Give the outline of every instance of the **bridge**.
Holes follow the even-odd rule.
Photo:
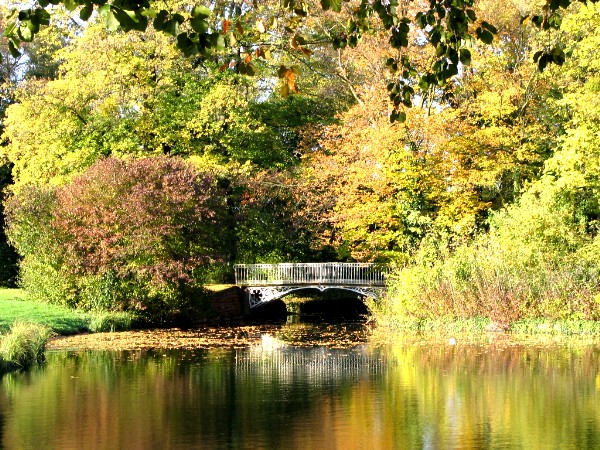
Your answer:
[[[250,309],[262,305],[272,300],[278,299],[298,290],[307,289],[316,289],[322,292],[328,289],[340,289],[354,292],[364,297],[379,298],[386,288],[385,280],[388,270],[384,266],[370,263],[283,263],[279,264],[240,264],[234,265],[236,284],[245,290],[248,294]]]

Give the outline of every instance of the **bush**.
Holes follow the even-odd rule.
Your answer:
[[[377,307],[383,321],[388,317],[412,317],[417,319],[483,317],[506,326],[519,320],[541,318],[552,320],[600,320],[600,262],[597,257],[600,250],[600,237],[587,232],[587,228],[578,223],[574,206],[560,198],[546,193],[547,197],[526,194],[521,202],[494,216],[488,233],[479,235],[472,242],[459,245],[451,251],[439,252],[436,260],[419,261],[413,266],[402,269],[392,278],[389,299]]]
[[[19,275],[19,283],[22,288],[27,291],[28,296],[31,300],[49,303],[67,307],[77,307],[78,301],[75,290],[75,281],[65,273],[59,261],[48,258],[41,251],[40,254],[29,254],[24,256],[19,265],[20,270]]]
[[[178,158],[155,157],[124,160],[107,158],[95,164],[69,184],[55,189],[32,187],[22,188],[7,201],[8,236],[23,257],[21,268],[21,283],[33,298],[92,310],[129,311],[152,320],[180,315],[191,301],[184,296],[201,289],[202,280],[199,276],[207,271],[199,269],[224,260],[220,252],[223,237],[220,228],[224,197],[212,175],[197,172],[191,165]]]
[[[19,322],[15,322],[8,333],[0,337],[0,357],[4,363],[5,369],[9,370],[18,369],[25,369],[43,361],[45,356],[45,350],[46,344],[52,333],[50,329],[42,325]]]
[[[126,331],[131,329],[133,323],[135,323],[136,318],[133,314],[126,312],[99,312],[90,316],[89,324],[88,326],[91,332],[105,332]]]

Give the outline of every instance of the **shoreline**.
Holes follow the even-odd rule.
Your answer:
[[[228,348],[242,349],[267,345],[268,349],[290,347],[356,348],[367,345],[375,347],[393,345],[409,346],[420,345],[439,345],[449,347],[497,345],[505,346],[520,345],[535,347],[553,345],[600,345],[600,336],[587,334],[556,334],[544,333],[530,334],[514,332],[466,331],[452,333],[448,331],[431,330],[427,331],[393,331],[382,326],[364,323],[352,328],[344,324],[323,324],[276,324],[221,326],[207,326],[186,329],[176,328],[168,328],[83,334],[67,336],[56,336],[47,343],[46,351],[113,351],[180,350],[207,350]]]

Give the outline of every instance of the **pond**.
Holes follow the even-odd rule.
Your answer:
[[[600,344],[591,342],[556,341],[523,341],[495,335],[455,340],[396,336],[384,338],[363,324],[329,325],[288,325],[92,335],[57,341],[48,353],[46,364],[29,372],[5,375],[0,381],[0,449],[14,449],[331,449],[600,449]]]

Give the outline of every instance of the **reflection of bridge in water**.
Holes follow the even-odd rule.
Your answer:
[[[360,379],[384,374],[388,361],[384,354],[377,352],[371,354],[367,353],[360,348],[350,349],[333,349],[325,347],[289,347],[285,346],[271,350],[265,350],[264,345],[253,348],[236,351],[235,371],[238,375],[250,377],[254,379],[258,374],[262,380],[273,379],[284,381],[304,380],[316,385],[328,385],[332,380],[341,379]]]
[[[295,291],[303,289],[316,289],[322,292],[328,289],[340,289],[354,292],[364,297],[379,298],[385,289],[385,277],[388,272],[384,266],[370,263],[283,263],[281,264],[239,264],[234,266],[237,285],[241,286],[247,292],[250,306],[252,308],[285,296]]]

